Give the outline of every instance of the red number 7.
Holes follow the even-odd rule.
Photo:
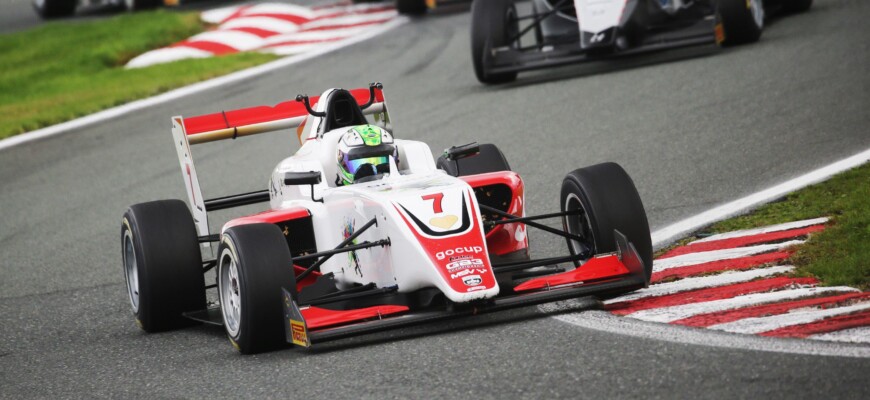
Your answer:
[[[442,201],[444,194],[442,193],[438,193],[436,194],[431,194],[422,196],[422,200],[433,200],[433,209],[434,213],[443,213],[442,206]]]

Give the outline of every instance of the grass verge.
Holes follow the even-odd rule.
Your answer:
[[[817,277],[826,285],[847,285],[866,290],[870,289],[870,163],[838,175],[827,181],[811,186],[789,195],[781,201],[768,204],[751,213],[714,224],[708,231],[715,232],[726,232],[825,216],[831,217],[828,227],[822,232],[813,235],[790,259],[797,268],[797,274]]]
[[[126,70],[123,65],[138,54],[177,42],[206,29],[196,14],[158,10],[158,11],[123,14],[112,18],[86,22],[76,21],[47,23],[28,31],[0,35],[0,104],[0,139],[61,122],[189,84],[273,60],[275,56],[256,53],[246,53],[203,59],[187,60],[138,69]]]

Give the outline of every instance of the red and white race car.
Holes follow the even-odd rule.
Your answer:
[[[618,164],[606,163],[571,171],[562,181],[559,212],[526,217],[523,182],[495,145],[475,143],[449,148],[436,160],[424,142],[393,139],[386,102],[380,83],[367,88],[353,90],[331,89],[316,97],[298,96],[295,101],[186,118],[172,117],[173,133],[190,207],[180,200],[165,200],[133,205],[124,214],[121,233],[127,288],[137,324],[147,332],[175,329],[197,322],[223,325],[233,345],[243,353],[266,351],[292,343],[303,346],[408,325],[590,295],[613,296],[648,286],[652,264],[652,248],[647,218],[633,182]],[[301,148],[275,167],[267,190],[204,200],[191,153],[191,145],[297,127]],[[527,228],[534,228],[566,238],[566,255],[531,260]],[[207,212],[268,201],[267,211],[231,220],[213,234]],[[563,230],[539,223],[546,218],[562,218]],[[204,274],[216,267],[216,285],[205,286]],[[206,290],[216,287],[219,301],[207,305]]]

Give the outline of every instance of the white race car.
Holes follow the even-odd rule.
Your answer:
[[[424,142],[394,139],[381,84],[373,84],[368,88],[352,90],[332,89],[313,99],[299,95],[295,101],[186,118],[172,117],[172,131],[191,208],[180,200],[166,200],[132,205],[124,215],[122,225],[123,261],[129,297],[138,326],[149,332],[174,329],[198,322],[222,325],[234,346],[245,354],[266,351],[291,343],[303,346],[359,334],[450,318],[590,295],[612,296],[648,286],[652,264],[652,249],[647,219],[639,196],[629,176],[614,162],[570,171],[562,182],[559,212],[526,217],[522,180],[494,145],[474,143],[448,149],[436,160]],[[205,200],[202,195],[189,146],[204,143],[296,127],[301,149],[276,165],[266,190]],[[568,255],[530,260],[527,230],[530,226],[566,238]],[[216,233],[211,232],[207,212],[268,201],[267,211],[231,220]],[[564,229],[556,229],[537,221],[548,218],[562,218]],[[216,285],[205,286],[204,274],[216,267]],[[206,290],[216,287],[218,303],[207,304]]]

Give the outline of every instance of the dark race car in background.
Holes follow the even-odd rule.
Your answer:
[[[735,45],[757,41],[762,33],[766,11],[802,12],[810,8],[813,0],[540,0],[521,1],[511,0],[475,0],[472,7],[471,41],[473,62],[477,78],[484,83],[501,83],[515,80],[518,72],[605,58],[687,46],[710,44]]]

